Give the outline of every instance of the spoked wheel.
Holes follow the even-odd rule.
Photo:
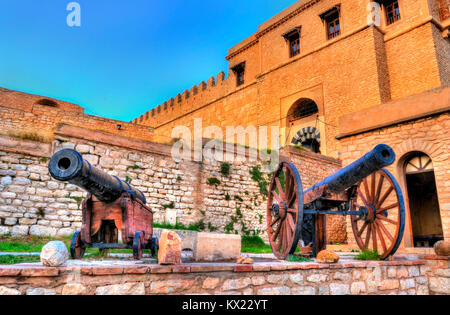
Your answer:
[[[267,209],[268,236],[274,255],[279,259],[283,260],[294,253],[301,236],[303,216],[303,190],[300,175],[297,169],[292,163],[286,162],[282,162],[274,175],[269,188],[269,193]]]
[[[151,254],[154,259],[156,257],[154,256],[158,253],[159,247],[159,241],[157,237],[153,237],[152,240],[150,250],[151,248]]]
[[[383,169],[373,174],[362,181],[358,188],[358,196],[356,202],[352,208],[358,211],[360,206],[364,206],[368,211],[362,216],[351,216],[352,227],[356,242],[362,250],[368,250],[377,251],[383,260],[395,254],[403,238],[405,223],[405,209],[403,197],[400,187],[392,174],[388,171]]]
[[[82,240],[81,239],[81,231],[76,231],[72,238],[70,249],[72,259],[82,259],[84,255],[86,247]]]
[[[133,243],[133,256],[135,260],[141,260],[143,256],[143,250],[145,246],[144,241],[144,232],[140,231],[139,231],[135,233],[135,235]]]

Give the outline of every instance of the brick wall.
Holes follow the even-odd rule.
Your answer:
[[[53,136],[53,132],[59,124],[65,124],[82,127],[96,131],[102,131],[113,134],[133,138],[148,140],[152,140],[153,136],[153,128],[105,118],[84,114],[83,112],[66,110],[62,108],[58,108],[35,104],[30,111],[22,109],[18,106],[14,108],[4,106],[0,106],[0,118],[1,124],[0,129],[0,133],[6,135],[10,135],[27,138],[44,138],[50,142]],[[121,130],[118,129],[118,125],[121,125]],[[20,104],[19,100],[16,104]]]
[[[283,134],[287,133],[285,116],[297,99],[311,98],[320,106],[324,107],[324,117],[315,123],[321,125],[324,154],[338,159],[340,152],[340,143],[336,140],[338,120],[340,116],[378,105],[393,99],[398,99],[449,84],[449,41],[442,37],[444,25],[439,22],[436,0],[400,1],[401,20],[387,27],[383,14],[381,27],[367,27],[367,2],[356,0],[341,2],[341,36],[327,42],[324,25],[319,15],[335,5],[336,1],[328,0],[297,1],[298,2],[260,26],[257,32],[229,50],[227,58],[231,66],[246,61],[246,80],[243,86],[237,87],[234,73],[230,70],[226,79],[222,73],[170,100],[138,118],[133,122],[155,127],[155,141],[167,143],[173,127],[180,125],[192,128],[193,118],[203,118],[203,126],[251,126],[272,125],[281,126]],[[289,59],[288,44],[281,35],[301,24],[301,55]],[[321,96],[310,92],[317,87],[321,87]],[[286,103],[294,94],[296,99]],[[443,1],[438,1],[441,8]]]

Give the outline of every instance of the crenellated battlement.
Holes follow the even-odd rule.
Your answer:
[[[231,79],[229,75],[228,78],[223,70],[215,76],[217,77],[211,76],[205,83],[205,80],[178,95],[161,104],[132,121],[135,124],[141,124],[151,126],[156,126],[166,122],[170,121],[199,108],[230,92],[231,89],[236,89],[235,80]],[[231,72],[231,77],[235,77],[234,73]]]

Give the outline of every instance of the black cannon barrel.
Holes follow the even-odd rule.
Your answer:
[[[93,166],[87,161],[83,159],[81,154],[75,150],[69,149],[64,149],[55,153],[52,157],[49,163],[49,170],[52,177],[60,181],[68,182],[79,187],[95,196],[102,202],[109,203],[116,201],[126,191],[133,191],[135,196],[145,204],[146,199],[143,193],[139,190],[133,187],[126,182],[114,176],[112,176]]]
[[[321,182],[316,184],[305,192],[308,192],[315,188],[327,185],[330,191],[336,193],[342,192],[361,181],[365,178],[387,166],[393,164],[396,158],[395,153],[392,148],[385,144],[381,144],[376,146],[373,150],[361,158],[329,177],[328,177]]]

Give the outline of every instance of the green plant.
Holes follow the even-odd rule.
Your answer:
[[[261,194],[265,196],[268,196],[268,191],[267,186],[270,184],[264,179],[264,175],[261,171],[260,166],[253,166],[250,171],[251,179],[257,183]]]
[[[17,255],[19,256],[13,255],[4,255],[0,256],[0,265],[10,265],[26,263],[33,263],[40,262],[40,256],[38,255]]]
[[[287,261],[290,262],[311,262],[312,260],[308,258],[303,257],[301,256],[291,255],[288,259]]]
[[[259,224],[261,225],[263,220],[263,215],[259,214],[257,214],[257,216],[259,220]]]
[[[181,176],[178,176],[177,178],[177,182],[181,182],[182,180]]]
[[[74,200],[77,202],[78,209],[80,209],[83,199],[83,197],[80,197],[67,195],[66,198]]]
[[[197,223],[199,222],[193,223],[187,226],[177,221],[175,225],[170,224],[165,222],[164,223],[160,223],[154,222],[153,225],[154,228],[159,228],[171,230],[183,230],[200,232],[203,230],[199,227],[202,227],[202,224]],[[204,222],[203,224],[203,228],[204,230]]]
[[[199,221],[192,224],[192,227],[200,231],[206,230],[205,229],[206,227],[203,219]]]
[[[39,207],[37,211],[37,213],[38,217],[43,218],[45,217],[45,208],[43,207]]]
[[[362,250],[359,254],[355,256],[356,261],[357,260],[366,261],[380,261],[382,257],[381,256],[376,250]]]
[[[242,218],[243,216],[242,212],[240,207],[237,207],[236,209],[236,213],[239,218]]]
[[[272,253],[272,249],[271,246],[265,243],[262,238],[256,235],[251,236],[247,235],[243,235],[245,236],[242,236],[242,242],[241,246],[242,248],[242,252],[247,253]]]
[[[231,197],[228,193],[225,195],[225,199],[228,201],[232,200],[231,199]]]
[[[212,222],[208,222],[208,228],[210,232],[213,232],[217,230],[217,227],[215,227],[210,223]]]
[[[47,163],[49,160],[50,159],[46,157],[42,157],[40,160],[41,163]]]
[[[173,201],[171,203],[164,205],[163,206],[164,209],[174,209],[175,207],[175,205]]]
[[[245,201],[238,195],[236,195],[235,194],[234,199],[240,201],[241,202]]]
[[[58,240],[64,242],[68,248],[71,241],[72,236],[54,238],[50,237],[46,237],[28,236],[20,237],[10,236],[4,235],[6,236],[0,236],[0,252],[7,252],[28,253],[41,252],[43,246],[50,241]]]
[[[128,176],[126,176],[125,181],[129,184],[131,184],[132,179]]]
[[[224,229],[226,233],[226,234],[230,234],[231,232],[234,228],[234,222],[232,221],[230,222],[226,225],[225,225]]]
[[[219,179],[215,178],[208,178],[207,180],[207,184],[210,186],[216,186],[216,187],[221,184],[221,181]]]
[[[127,171],[131,169],[134,170],[140,169],[142,168],[138,165],[136,164],[132,166],[128,166],[127,169]]]
[[[225,163],[221,163],[220,168],[220,172],[224,177],[228,177],[230,175],[230,171],[231,167],[229,163],[223,162]]]
[[[241,231],[244,236],[250,236],[250,229],[249,231],[244,221],[241,221]]]

